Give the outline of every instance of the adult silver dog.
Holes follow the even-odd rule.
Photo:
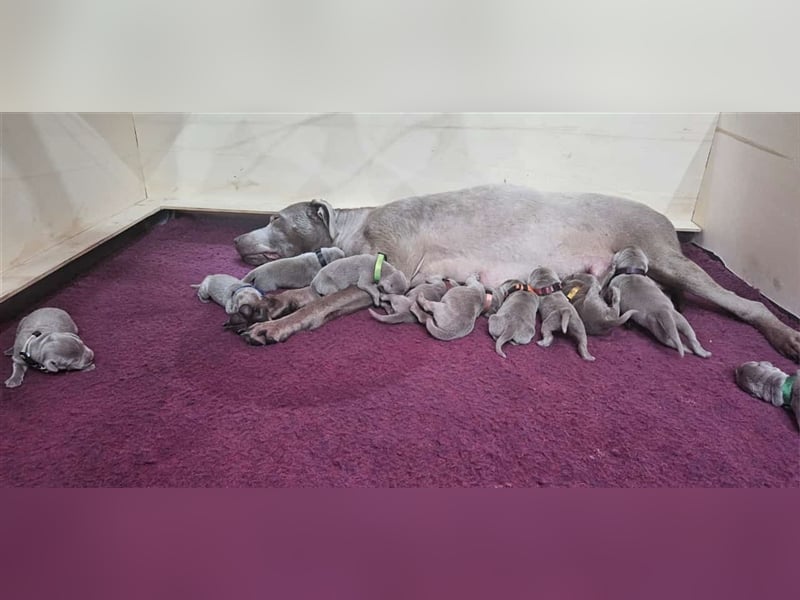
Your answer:
[[[650,259],[649,275],[668,288],[689,292],[711,302],[758,328],[778,351],[796,360],[800,357],[800,333],[783,324],[761,303],[745,299],[719,286],[699,267],[682,254],[674,227],[666,217],[641,203],[617,197],[588,193],[547,193],[512,185],[489,185],[399,200],[377,208],[335,209],[322,200],[297,203],[282,210],[265,227],[235,238],[235,247],[245,261],[254,264],[289,257],[321,247],[338,246],[348,255],[383,252],[389,261],[408,276],[412,284],[436,275],[462,281],[476,271],[485,285],[494,288],[507,279],[525,279],[535,265],[547,264],[560,276],[587,271],[600,277],[608,268],[615,251],[632,244],[641,247]],[[282,318],[253,325],[242,335],[252,344],[281,342],[299,330],[316,328],[334,317],[370,306],[370,296],[355,287],[315,300]]]

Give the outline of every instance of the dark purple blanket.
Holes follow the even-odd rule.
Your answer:
[[[681,357],[638,329],[620,328],[607,337],[588,339],[596,363],[581,361],[571,340],[559,337],[551,348],[506,345],[507,361],[496,354],[483,316],[470,336],[453,342],[435,341],[419,324],[381,325],[363,311],[271,347],[251,347],[221,327],[226,318],[221,307],[199,302],[190,286],[212,272],[241,276],[250,269],[237,259],[232,238],[251,227],[252,220],[184,215],[148,233],[38,304],[68,309],[98,359],[95,372],[50,375],[29,371],[21,388],[3,389],[0,405],[0,485],[18,486],[794,486],[800,483],[800,437],[790,414],[740,392],[734,381],[734,366],[748,360],[769,360],[786,371],[797,367],[777,354],[756,330],[690,297],[684,312],[712,358]],[[685,251],[723,285],[751,299],[759,295],[703,250],[687,245]],[[0,324],[2,348],[12,345],[17,320]],[[10,358],[5,358],[3,380],[11,373]]]

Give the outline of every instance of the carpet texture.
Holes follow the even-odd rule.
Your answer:
[[[471,336],[452,342],[435,341],[420,325],[381,325],[363,311],[270,347],[251,347],[221,327],[226,318],[220,306],[200,303],[190,285],[210,273],[244,274],[250,269],[238,260],[231,239],[252,227],[252,220],[185,214],[149,232],[35,306],[58,306],[70,311],[97,358],[94,372],[51,375],[29,371],[21,388],[3,389],[0,405],[0,484],[7,486],[467,486],[502,487],[561,486],[797,486],[800,482],[800,437],[790,414],[740,392],[734,381],[734,366],[748,360],[769,360],[787,372],[797,367],[776,353],[756,330],[690,297],[684,312],[711,358],[681,357],[637,329],[619,328],[606,338],[589,337],[589,349],[598,359],[592,364],[580,359],[571,341],[559,336],[551,348],[506,345],[507,360],[495,354],[486,318],[480,318]],[[712,256],[692,245],[684,249],[721,284],[751,299],[760,297]],[[12,345],[17,321],[0,323],[0,343]],[[5,379],[11,371],[10,358],[4,358]],[[797,329],[797,320],[783,314],[782,318]]]

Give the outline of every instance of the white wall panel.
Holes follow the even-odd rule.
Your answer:
[[[746,114],[724,114],[720,116],[720,129],[715,136],[707,171],[701,189],[695,214],[695,221],[704,228],[698,243],[719,255],[730,269],[770,298],[795,314],[800,313],[800,206],[800,114]]]
[[[596,191],[625,196],[644,202],[669,216],[678,226],[691,227],[690,220],[716,124],[716,115],[578,114],[432,114],[222,115],[136,114],[135,119],[149,195],[164,198],[168,206],[257,211],[277,210],[292,202],[321,196],[339,207],[376,205],[406,196],[502,181],[558,191]]]

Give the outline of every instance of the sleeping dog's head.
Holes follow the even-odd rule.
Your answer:
[[[234,241],[236,249],[244,261],[253,265],[259,265],[272,260],[291,257],[320,248],[332,245],[336,234],[335,227],[335,210],[324,200],[313,200],[309,202],[303,202],[290,205],[271,217],[267,226],[239,236]]]
[[[36,337],[28,344],[27,353],[32,360],[39,364],[48,372],[54,373],[69,370],[90,370],[94,368],[93,360],[94,354],[75,333],[55,332]]]

